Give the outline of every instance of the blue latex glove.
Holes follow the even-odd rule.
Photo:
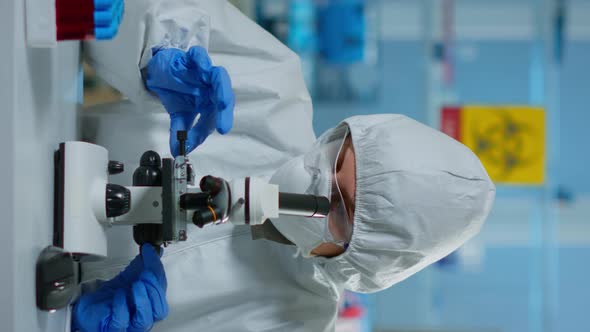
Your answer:
[[[156,50],[148,65],[146,87],[157,94],[165,108],[170,115],[171,122],[170,131],[170,152],[176,157],[179,153],[179,144],[176,137],[176,132],[180,130],[188,130],[188,136],[186,149],[188,153],[195,149],[216,129],[221,135],[229,132],[233,123],[233,113],[235,101],[228,72],[222,67],[213,66],[205,48],[196,46],[191,48],[186,52],[173,48]],[[200,117],[197,123],[193,126],[195,119],[200,113]]]
[[[167,285],[164,269],[159,256],[151,245],[147,244],[142,246],[141,253],[132,261],[128,267],[114,278],[102,284],[97,291],[91,293],[83,294],[74,305],[72,321],[72,331],[91,332],[138,332],[149,331],[155,322],[165,319],[168,314],[168,307],[165,296]]]

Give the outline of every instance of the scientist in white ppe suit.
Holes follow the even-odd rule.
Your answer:
[[[389,114],[351,117],[316,139],[312,129],[312,104],[304,84],[297,56],[224,0],[126,0],[126,15],[118,37],[110,43],[87,43],[88,58],[99,74],[128,97],[129,101],[96,107],[84,113],[83,132],[86,138],[106,147],[112,159],[123,160],[132,170],[143,151],[152,149],[164,156],[174,152],[169,113],[174,102],[161,100],[147,89],[154,51],[171,48],[188,54],[195,46],[206,50],[213,67],[203,57],[206,68],[223,67],[227,71],[235,98],[232,129],[224,135],[212,134],[190,156],[198,175],[215,175],[226,179],[257,176],[279,185],[282,192],[309,193],[330,197],[332,206],[329,218],[312,220],[283,216],[260,227],[235,226],[230,223],[198,229],[189,228],[188,241],[167,247],[161,260],[151,252],[137,259],[137,247],[128,228],[112,228],[109,241],[109,259],[101,264],[83,266],[84,280],[104,279],[112,290],[110,295],[94,297],[92,301],[80,300],[73,313],[74,329],[106,331],[319,331],[332,331],[336,320],[339,297],[344,289],[359,292],[376,292],[401,281],[455,250],[478,232],[489,212],[495,195],[495,188],[476,156],[464,146],[439,132],[401,115]],[[96,294],[88,290],[80,299],[86,299]],[[129,184],[128,176],[118,178],[122,184]],[[99,310],[91,305],[106,302]]]

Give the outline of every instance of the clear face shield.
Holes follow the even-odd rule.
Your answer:
[[[342,184],[339,183],[337,175],[337,165],[346,139],[349,133],[348,126],[341,126],[326,134],[320,137],[317,143],[318,148],[310,155],[306,157],[306,168],[313,169],[318,176],[314,186],[316,189],[316,194],[327,195],[330,199],[330,211],[328,215],[324,229],[323,240],[327,243],[332,243],[346,249],[352,237],[353,223],[353,216],[349,215],[341,189]]]

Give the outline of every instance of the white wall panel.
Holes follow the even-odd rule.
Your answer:
[[[3,33],[0,56],[0,100],[2,109],[0,123],[0,145],[3,156],[0,168],[2,195],[0,201],[2,236],[0,243],[0,258],[3,264],[0,274],[0,317],[1,331],[62,331],[65,321],[63,311],[50,314],[36,310],[35,300],[35,262],[40,251],[51,243],[53,223],[53,153],[60,141],[76,139],[76,108],[81,86],[78,42],[61,43],[56,49],[31,49],[26,47],[24,0],[2,0],[0,4],[0,23]]]
[[[455,28],[456,38],[460,40],[531,40],[534,36],[534,0],[455,0]],[[381,0],[380,21],[380,27],[381,37],[385,40],[420,40],[424,35],[424,23],[422,19],[424,4],[440,6],[442,0]],[[590,0],[570,0],[567,15],[568,19],[567,24],[568,37],[573,40],[590,40]],[[432,26],[436,31],[435,35],[440,35],[440,22],[433,22]]]

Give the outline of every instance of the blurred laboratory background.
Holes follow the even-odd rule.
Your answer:
[[[492,213],[481,233],[455,253],[407,280],[377,294],[367,295],[347,293],[343,298],[337,331],[389,332],[398,331],[508,332],[589,331],[590,287],[586,284],[590,279],[590,158],[588,148],[590,133],[585,124],[590,122],[590,0],[234,0],[236,6],[300,55],[307,85],[314,99],[314,127],[318,135],[344,118],[355,114],[401,113],[439,129],[470,147],[479,156],[498,187],[497,199]],[[118,94],[90,75],[86,75],[86,104],[119,98]]]

